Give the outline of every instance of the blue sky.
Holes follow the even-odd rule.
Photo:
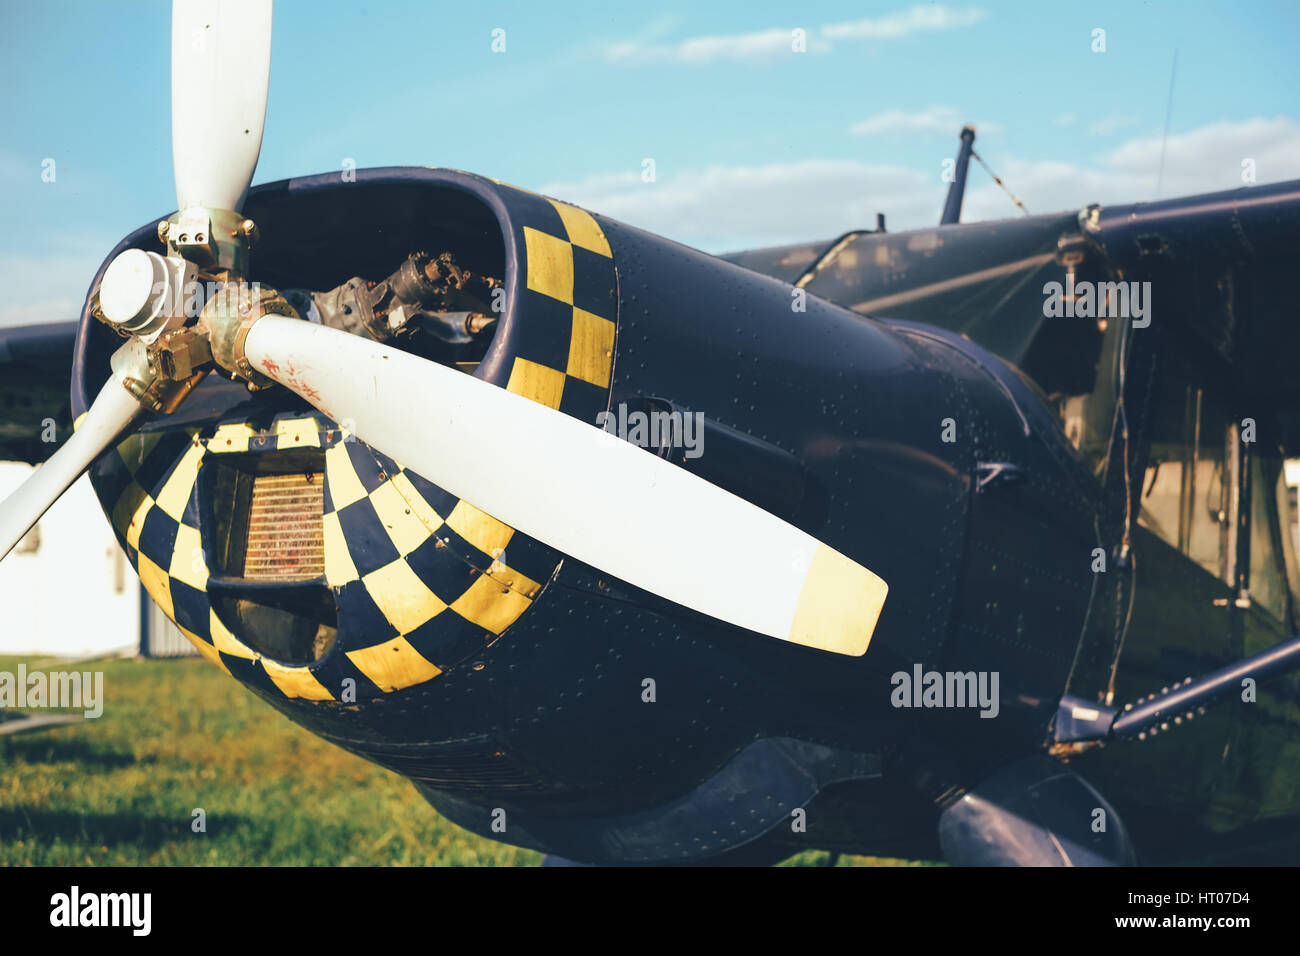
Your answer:
[[[711,251],[830,236],[886,213],[892,230],[933,223],[943,200],[942,161],[954,153],[961,123],[976,123],[977,149],[1035,212],[1155,197],[1172,57],[1179,54],[1161,196],[1236,187],[1248,159],[1260,183],[1300,177],[1299,4],[1287,3],[873,3],[370,3],[281,0],[275,5],[270,104],[257,183],[356,165],[435,165],[467,169],[554,194]],[[0,324],[72,317],[98,261],[122,234],[174,208],[170,145],[170,2],[158,0],[11,2],[0,11],[0,278],[6,293]],[[998,218],[1017,212],[974,167],[967,218]],[[790,49],[795,28],[805,30],[806,53]],[[492,30],[505,30],[505,52],[492,52]],[[56,161],[54,183],[40,178],[46,159]],[[1093,52],[1095,28],[1105,29],[1105,52]],[[641,179],[645,159],[655,160],[655,182]]]

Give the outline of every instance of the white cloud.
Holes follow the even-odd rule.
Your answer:
[[[613,44],[605,49],[606,59],[613,62],[674,61],[691,64],[703,64],[726,60],[741,61],[765,60],[792,53],[794,46],[794,33],[792,29],[773,28],[766,30],[742,34],[694,37],[674,44],[659,44],[630,42]],[[829,50],[829,45],[815,36],[806,36],[806,45],[809,52],[821,53]]]
[[[643,183],[638,170],[543,186],[541,191],[672,239],[715,252],[800,241],[830,239],[850,229],[872,227],[877,210],[885,212],[891,231],[935,225],[947,190],[934,169],[810,158],[804,161],[744,166],[716,166],[664,176],[654,183]],[[1241,187],[1242,160],[1254,159],[1259,183],[1300,178],[1300,121],[1280,117],[1218,123],[1169,137],[1159,196],[1170,197]],[[1029,160],[1012,156],[989,157],[994,168],[1034,214],[1077,209],[1091,202],[1120,203],[1156,199],[1161,142],[1159,136],[1134,138],[1090,161]],[[1021,213],[981,169],[973,167],[963,212],[963,221],[1008,218]]]
[[[889,109],[852,124],[850,131],[854,136],[873,136],[906,133],[937,133],[952,135],[959,131],[964,122],[963,115],[955,107],[934,105],[920,111]],[[1002,129],[1001,124],[990,122],[973,123],[980,133],[995,133]]]
[[[987,16],[986,11],[976,8],[956,9],[940,4],[929,6],[916,5],[905,11],[901,11],[877,18],[869,18],[821,27],[821,34],[829,39],[887,39],[898,38],[919,32],[956,29],[972,25]]]
[[[541,191],[681,242],[716,251],[820,238],[874,223],[877,210],[918,220],[935,217],[943,195],[934,193],[938,170],[922,172],[900,166],[870,165],[856,161],[815,160],[748,166],[718,166],[661,177],[655,183],[644,183],[637,172],[593,177],[579,183],[548,183]]]
[[[1072,112],[1066,112],[1056,117],[1053,121],[1053,125],[1057,127],[1065,127],[1072,126],[1077,120],[1077,115]]]
[[[809,28],[774,28],[744,33],[694,37],[671,43],[640,39],[609,44],[604,49],[605,59],[617,63],[675,62],[697,65],[726,61],[769,61],[794,52],[795,29],[802,29],[806,52],[819,54],[829,52],[835,41],[902,38],[918,32],[957,29],[974,24],[986,16],[985,11],[975,8],[956,9],[939,4],[931,6],[917,6],[880,17]]]

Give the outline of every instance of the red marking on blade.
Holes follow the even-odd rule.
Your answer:
[[[272,359],[268,357],[263,359],[262,364],[263,368],[271,375],[274,376],[279,373],[279,365]]]
[[[290,365],[284,374],[284,380],[289,387],[314,403],[320,401],[320,394],[318,390],[299,379],[296,367]]]

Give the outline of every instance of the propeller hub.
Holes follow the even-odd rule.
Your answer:
[[[138,249],[128,249],[117,256],[105,271],[99,290],[99,308],[106,323],[130,335],[138,336],[147,344],[151,343],[167,330],[183,324],[185,319],[181,305],[186,287],[195,279],[196,267],[185,260]]]
[[[252,367],[245,353],[244,341],[253,325],[264,316],[271,315],[294,319],[301,318],[277,290],[256,283],[232,282],[219,288],[217,294],[208,299],[199,317],[196,332],[208,341],[213,362],[245,381],[252,392],[269,387],[276,383]]]

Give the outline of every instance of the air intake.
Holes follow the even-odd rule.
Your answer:
[[[245,456],[219,456],[211,462],[210,497],[213,518],[209,528],[215,573],[224,578],[273,583],[303,582],[324,576],[323,508],[324,462],[320,449],[295,449],[287,452]]]
[[[323,507],[324,453],[318,448],[297,448],[264,454],[211,456],[204,466],[209,515],[204,532],[212,572],[207,586],[215,613],[246,645],[274,660],[293,665],[309,663],[325,657],[337,638],[337,610],[324,578]]]
[[[318,472],[281,474],[262,474],[253,477],[242,573],[245,579],[263,581],[297,580],[319,576],[324,573],[323,519],[323,474]]]

